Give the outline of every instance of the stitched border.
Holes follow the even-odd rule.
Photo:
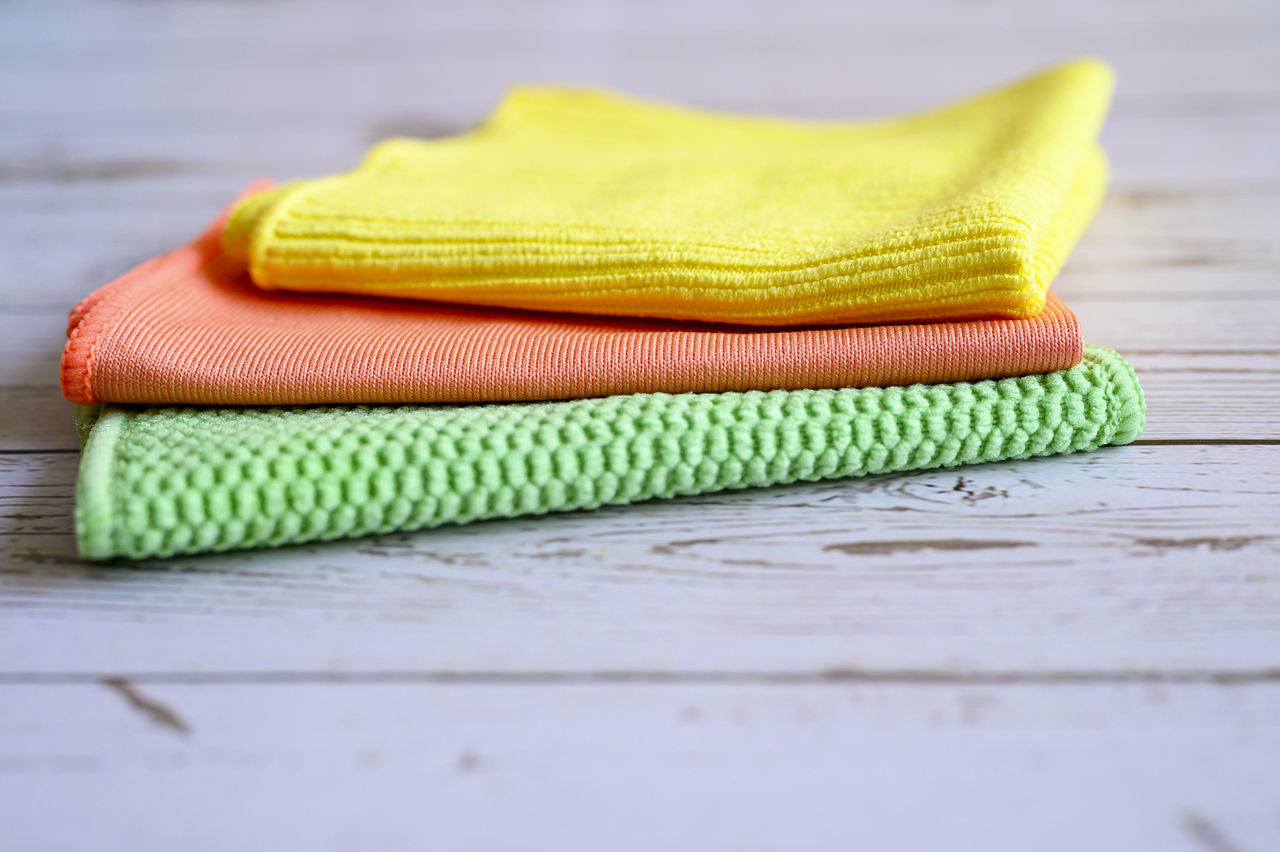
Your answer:
[[[75,528],[78,550],[85,559],[105,559],[117,554],[115,512],[112,498],[117,442],[129,415],[124,409],[90,409],[89,416],[96,416],[83,447],[76,485]]]
[[[209,265],[221,255],[220,235],[230,210],[230,205],[218,219],[187,244],[143,263],[81,300],[70,312],[67,333],[68,340],[60,362],[60,385],[65,398],[79,405],[93,405],[101,402],[94,390],[95,364],[105,340],[116,326],[116,321],[122,313],[138,304],[147,291],[156,289],[193,265],[197,269]],[[275,184],[271,181],[262,179],[252,183],[239,198],[259,192]]]

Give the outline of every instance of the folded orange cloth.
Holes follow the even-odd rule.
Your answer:
[[[996,378],[1066,369],[1082,361],[1083,343],[1077,318],[1051,293],[1044,312],[1034,318],[776,331],[678,322],[549,314],[354,297],[297,294],[256,289],[243,268],[222,253],[220,237],[227,211],[192,243],[142,265],[83,300],[71,313],[60,378],[65,396],[75,403],[279,404],[461,402],[564,399],[644,392],[701,392],[901,385]],[[264,181],[250,187],[246,194],[269,188]]]

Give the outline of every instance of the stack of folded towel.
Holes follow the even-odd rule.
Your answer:
[[[351,173],[283,185],[257,184],[192,243],[142,266],[86,298],[72,312],[62,367],[63,393],[77,404],[83,447],[75,517],[80,550],[87,558],[146,557],[310,541],[761,485],[1065,453],[1132,441],[1142,429],[1144,401],[1131,369],[1116,353],[1084,345],[1078,321],[1048,287],[1104,195],[1107,162],[1095,141],[1109,102],[1112,75],[1102,63],[1077,60],[984,96],[902,119],[852,124],[811,124],[703,113],[581,90],[515,89],[481,128],[443,141],[384,141]]]

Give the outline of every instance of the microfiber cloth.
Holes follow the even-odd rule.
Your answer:
[[[1112,73],[1103,62],[1079,59],[991,93],[909,117],[854,123],[811,123],[718,114],[638,101],[597,91],[534,87],[514,89],[479,129],[441,140],[390,139],[374,147],[354,172],[281,186],[242,202],[225,231],[225,243],[260,288],[405,297],[472,305],[759,325],[845,324],[1035,316],[1042,310],[1050,282],[1093,214],[1104,192],[1108,167],[1096,139],[1112,94]]]
[[[836,328],[754,329],[660,320],[590,317],[321,294],[266,292],[252,285],[241,266],[227,259],[218,242],[226,214],[192,243],[146,263],[83,300],[71,314],[61,376],[64,394],[75,403],[282,404],[460,402],[561,399],[643,392],[702,392],[872,386],[995,378],[1064,369],[1080,362],[1084,344],[1077,318],[1052,294],[1045,311],[1033,318]],[[269,189],[270,183],[251,186],[249,192]]]
[[[1131,367],[1112,351],[1089,347],[1081,364],[1068,370],[1004,380],[879,388],[702,394],[638,394],[558,402],[452,406],[346,406],[223,408],[101,406],[79,408],[85,439],[77,488],[76,527],[81,553],[90,559],[150,557],[306,542],[741,488],[1056,454],[1130,442],[1142,431],[1144,401]]]

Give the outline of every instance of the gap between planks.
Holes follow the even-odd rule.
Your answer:
[[[70,685],[119,683],[195,685],[309,684],[553,685],[558,684],[611,686],[621,684],[747,685],[758,686],[878,684],[890,685],[987,686],[1117,685],[1280,685],[1280,666],[1249,669],[1031,669],[989,670],[905,669],[832,669],[813,671],[689,671],[667,670],[525,671],[245,671],[125,671],[114,673],[88,672],[0,672],[0,685]]]

